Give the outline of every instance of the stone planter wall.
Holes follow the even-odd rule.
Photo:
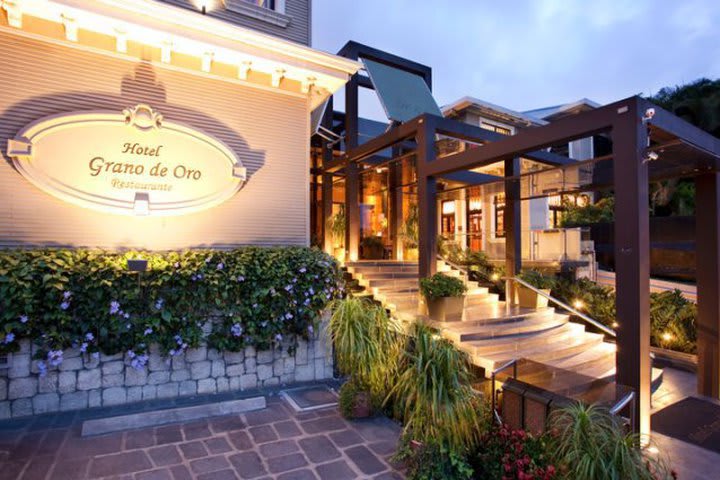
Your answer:
[[[125,404],[149,400],[269,387],[332,378],[333,374],[332,354],[325,328],[321,328],[311,342],[300,341],[294,356],[289,355],[287,349],[268,351],[257,351],[249,346],[242,352],[220,352],[203,346],[169,360],[159,354],[157,348],[152,348],[148,365],[141,371],[129,366],[129,359],[120,354],[111,356],[101,355],[99,359],[93,359],[76,349],[65,351],[63,363],[55,369],[49,369],[45,377],[39,377],[36,362],[32,360],[33,348],[28,341],[23,341],[20,351],[11,355],[10,368],[0,370],[0,419],[46,413]]]

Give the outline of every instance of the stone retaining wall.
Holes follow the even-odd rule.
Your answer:
[[[149,400],[269,387],[332,378],[333,374],[332,354],[325,328],[320,328],[315,338],[308,342],[301,340],[294,355],[289,355],[286,348],[269,351],[257,351],[250,346],[241,352],[219,352],[204,346],[187,352],[170,360],[160,355],[156,347],[151,348],[149,362],[143,370],[137,370],[129,365],[129,359],[120,354],[94,359],[76,349],[65,350],[63,363],[55,369],[49,369],[45,377],[38,376],[37,362],[32,360],[33,348],[27,340],[22,342],[20,351],[11,355],[9,368],[0,370],[0,419],[4,419],[52,412],[118,405]]]

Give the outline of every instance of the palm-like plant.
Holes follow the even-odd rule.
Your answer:
[[[452,343],[439,337],[428,327],[418,322],[414,328],[414,334],[410,344],[406,350],[397,380],[385,402],[393,401],[396,411],[405,419],[405,435],[409,438],[422,442],[443,445],[458,451],[464,451],[475,444],[484,430],[479,400],[471,389],[471,375],[467,355],[456,349]]]
[[[399,327],[396,321],[387,315],[383,308],[365,299],[352,297],[334,301],[332,307],[333,311],[329,324],[329,332],[334,344],[338,367],[343,374],[349,375],[357,387],[364,389],[368,389],[376,400],[384,398],[389,381],[394,375],[394,370],[400,350]]]
[[[555,444],[551,451],[557,463],[565,468],[566,478],[577,480],[661,480],[674,478],[662,460],[644,455],[639,446],[639,438],[635,435],[625,433],[618,417],[611,415],[608,410],[594,405],[585,405],[578,403],[553,412],[549,420],[551,430],[555,432]]]

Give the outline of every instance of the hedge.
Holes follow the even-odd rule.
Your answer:
[[[61,364],[63,349],[74,347],[90,355],[126,353],[136,368],[144,368],[150,344],[158,344],[163,354],[173,356],[198,345],[205,336],[209,346],[222,350],[238,351],[248,346],[264,349],[279,346],[284,340],[309,337],[328,302],[342,293],[342,279],[338,265],[332,258],[319,250],[300,247],[246,247],[228,251],[198,250],[178,252],[131,252],[117,253],[80,249],[37,249],[0,251],[0,353],[17,351],[20,339],[29,339],[38,346],[36,355],[42,375],[47,368]],[[128,270],[127,259],[141,258],[148,261],[147,272],[135,273]],[[211,332],[203,331],[212,317]]]

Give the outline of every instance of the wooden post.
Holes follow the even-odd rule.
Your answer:
[[[505,274],[509,279],[520,273],[522,266],[522,245],[520,185],[519,179],[509,179],[520,174],[520,158],[505,159],[504,170],[506,179],[504,183],[505,201],[504,219],[505,239]],[[516,302],[516,283],[511,281],[506,281],[506,303],[513,306]]]
[[[621,108],[612,130],[615,197],[615,226],[614,230],[616,281],[617,336],[616,375],[618,384],[629,386],[635,390],[638,400],[635,404],[636,433],[650,435],[650,412],[651,378],[649,299],[650,257],[649,250],[648,166],[644,158],[648,139],[646,126],[642,122],[637,102],[631,101],[623,113]]]
[[[697,329],[698,360],[697,385],[699,394],[717,399],[720,395],[720,194],[720,173],[706,173],[696,178],[696,265],[698,310]]]
[[[419,240],[418,244],[419,252],[419,278],[425,278],[431,276],[436,272],[437,264],[437,237],[438,233],[437,216],[437,186],[436,177],[426,175],[426,166],[435,159],[435,126],[426,120],[422,123],[417,135],[417,178],[419,221]]]
[[[360,186],[359,167],[355,162],[346,166],[345,205],[347,229],[345,246],[346,250],[346,261],[357,261],[359,257],[360,233]],[[358,96],[358,79],[356,73],[346,85],[345,94],[345,151],[350,151],[358,146],[358,117],[359,113]]]
[[[393,258],[401,261],[403,253],[403,239],[399,237],[403,226],[403,203],[402,180],[402,163],[395,162],[390,164],[389,169],[388,180],[390,232],[390,237],[392,245]],[[399,156],[401,151],[398,147],[393,147],[392,151],[393,157]]]

